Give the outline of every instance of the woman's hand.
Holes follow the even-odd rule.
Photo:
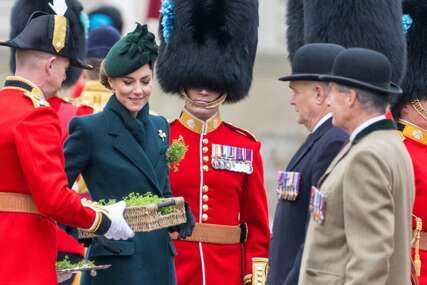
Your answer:
[[[190,236],[191,236],[192,233],[195,226],[195,220],[190,207],[188,206],[187,202],[185,202],[186,220],[187,220],[186,223],[181,224],[177,226],[178,238],[179,239],[184,239]]]

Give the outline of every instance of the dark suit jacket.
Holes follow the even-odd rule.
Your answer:
[[[343,146],[344,142],[348,140],[348,136],[343,131],[332,126],[332,119],[328,119],[313,133],[308,136],[306,140],[288,164],[286,171],[300,172],[301,176],[300,193],[295,201],[278,200],[273,226],[269,257],[270,265],[268,280],[268,285],[293,285],[298,283],[298,277],[302,254],[302,250],[305,237],[311,186],[316,185],[319,179],[323,174],[333,159]]]
[[[143,193],[150,192],[159,196],[171,196],[168,174],[168,168],[165,158],[165,153],[168,146],[169,126],[166,120],[160,116],[153,116],[148,114],[148,104],[138,115],[144,130],[143,143],[139,142],[127,126],[125,120],[135,120],[113,95],[103,111],[93,115],[73,118],[70,125],[70,135],[65,145],[66,170],[71,186],[80,172],[82,174],[93,200],[108,199],[115,199],[120,200],[131,192]],[[137,233],[133,240],[117,241],[102,239],[95,240],[90,247],[88,256],[99,264],[112,264],[111,269],[99,271],[95,279],[84,275],[82,284],[175,284],[175,274],[173,260],[175,252],[174,246],[169,237],[168,231],[164,229],[146,233]],[[163,130],[167,137],[161,138],[158,131]]]

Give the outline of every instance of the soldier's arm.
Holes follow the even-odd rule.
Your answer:
[[[243,191],[244,191],[241,203],[241,223],[246,223],[248,227],[248,234],[245,249],[246,258],[245,263],[245,275],[252,273],[252,258],[255,257],[268,258],[268,249],[270,238],[270,233],[268,215],[268,211],[266,193],[264,183],[263,163],[260,153],[260,143],[257,141],[256,146],[253,150],[253,173],[247,175],[244,184]]]
[[[347,262],[345,278],[345,284],[364,284],[381,285],[386,283],[390,267],[390,260],[393,250],[394,216],[394,203],[390,184],[391,174],[384,160],[372,151],[360,151],[353,159],[351,163],[345,171],[343,182],[344,224],[350,257]]]
[[[69,132],[69,136],[64,145],[65,166],[65,170],[68,178],[68,186],[71,188],[77,178],[86,167],[89,161],[90,155],[90,144],[88,136],[87,131],[84,130],[83,124],[80,117],[75,117],[70,123]]]
[[[109,219],[103,214],[83,205],[78,194],[67,187],[67,178],[64,171],[64,160],[61,142],[61,132],[58,117],[52,108],[41,107],[32,111],[13,129],[13,134],[16,148],[27,183],[30,187],[31,195],[39,212],[61,223],[93,231],[97,231],[101,234],[105,233],[108,229],[111,223]]]

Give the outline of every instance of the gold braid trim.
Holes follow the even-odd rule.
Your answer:
[[[94,222],[90,228],[88,229],[83,229],[86,231],[94,233],[98,230],[102,222],[102,213],[109,217],[109,214],[105,207],[101,206],[97,203],[86,199],[87,198],[83,198],[82,197],[81,202],[83,206],[91,209],[96,212],[96,217]]]
[[[423,227],[422,223],[422,219],[414,215],[412,216],[415,218],[416,224],[415,234],[414,261],[414,265],[416,276],[419,277],[421,272],[421,261],[419,253],[420,245],[421,232]]]
[[[52,45],[57,53],[60,53],[61,51],[65,46],[65,42],[67,31],[67,20],[65,16],[54,16],[54,28],[52,41]]]
[[[264,258],[254,257],[252,259],[252,285],[265,285],[267,281],[268,267],[268,258]]]

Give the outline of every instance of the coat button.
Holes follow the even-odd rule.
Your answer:
[[[203,162],[207,163],[208,161],[209,163],[209,156],[203,156]]]
[[[202,141],[202,142],[204,145],[208,144],[209,140],[206,138],[205,137]]]
[[[206,185],[205,185],[202,187],[203,193],[207,193],[209,189],[210,188]]]
[[[203,214],[202,217],[202,219],[204,222],[208,220],[208,215],[207,214]]]
[[[202,148],[202,152],[205,153],[209,152],[208,151],[208,146],[207,148],[206,146]]]
[[[209,199],[208,195],[205,194],[202,196],[203,202],[207,202]]]
[[[205,171],[205,172],[209,170],[209,167],[207,165],[203,165],[203,171]]]
[[[202,208],[203,212],[207,212],[209,208],[207,204],[203,204]]]

